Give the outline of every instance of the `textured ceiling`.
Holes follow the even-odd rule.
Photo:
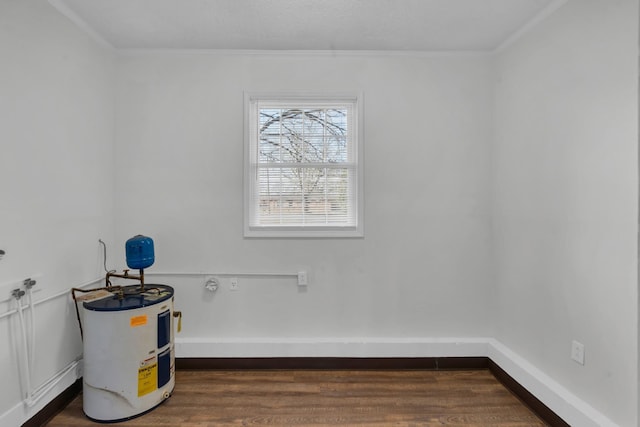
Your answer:
[[[117,49],[238,49],[261,50],[380,50],[403,51],[490,51],[496,49],[532,22],[565,1],[557,0],[50,0],[50,3],[86,29]]]

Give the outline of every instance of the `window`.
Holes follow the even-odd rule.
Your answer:
[[[361,96],[353,95],[256,94],[249,93],[245,95],[245,126],[247,131],[245,138],[245,237],[358,237],[363,235],[362,194],[362,119]]]

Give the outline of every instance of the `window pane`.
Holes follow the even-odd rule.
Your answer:
[[[276,109],[272,108],[261,108],[259,112],[260,121],[259,132],[259,163],[298,163],[311,162],[315,163],[330,162],[348,162],[347,131],[347,109],[339,109],[309,108],[305,109],[293,108]]]
[[[291,225],[320,224],[344,224],[349,219],[349,204],[352,200],[351,193],[352,171],[348,169],[301,168],[260,168],[258,173],[259,179],[258,197],[259,215],[259,224],[264,225],[284,224]]]
[[[333,98],[324,94],[313,96],[287,94],[281,99],[276,95],[248,94],[247,101],[248,135],[245,155],[249,162],[245,171],[245,235],[251,237],[255,236],[276,237],[284,236],[305,237],[357,237],[362,236],[362,205],[359,194],[362,184],[362,166],[359,162],[361,149],[358,129],[362,127],[357,96],[340,94]]]

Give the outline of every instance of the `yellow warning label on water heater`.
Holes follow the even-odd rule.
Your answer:
[[[133,327],[142,326],[147,324],[147,315],[142,315],[138,316],[135,316],[130,318],[130,326]]]
[[[138,373],[138,397],[143,396],[156,390],[157,388],[157,363],[147,366],[143,366],[139,368]]]

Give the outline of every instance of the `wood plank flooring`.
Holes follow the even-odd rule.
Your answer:
[[[176,375],[176,387],[172,397],[150,413],[126,422],[110,424],[140,427],[287,426],[545,426],[541,421],[487,370],[453,371],[416,371],[280,370],[193,371],[177,370]],[[48,427],[96,426],[82,413],[82,394],[49,422]]]

